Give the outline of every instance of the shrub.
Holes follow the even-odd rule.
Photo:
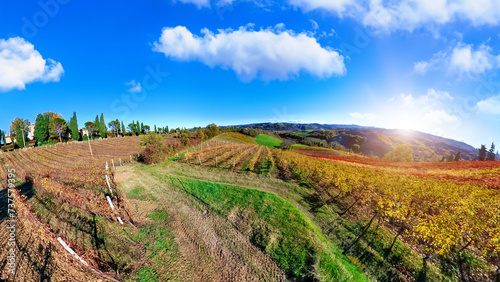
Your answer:
[[[164,161],[166,158],[166,151],[165,144],[162,137],[158,134],[154,132],[149,132],[148,134],[140,137],[140,147],[145,148],[141,154],[139,160],[147,164],[159,163]]]
[[[164,161],[165,159],[165,153],[163,150],[159,150],[155,147],[146,147],[142,152],[140,156],[139,161],[140,161],[146,164],[151,164],[160,163]]]
[[[144,135],[140,137],[140,146],[143,148],[153,147],[157,149],[159,151],[163,151],[165,146],[162,136],[154,132],[150,132],[146,135]]]

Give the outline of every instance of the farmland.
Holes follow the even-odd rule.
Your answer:
[[[136,162],[140,150],[138,137],[111,138],[91,141],[93,157],[86,141],[1,153],[2,181],[6,180],[5,168],[15,168],[18,181],[19,239],[20,253],[16,279],[39,280],[47,276],[56,281],[69,277],[74,281],[86,281],[98,279],[152,281],[244,281],[251,280],[276,281],[317,279],[323,281],[352,280],[358,281],[390,279],[408,281],[426,278],[432,280],[493,280],[500,248],[498,162],[408,163],[369,158],[352,153],[322,148],[296,146],[291,151],[274,148],[274,143],[231,131],[170,155],[167,162],[149,166]],[[75,260],[56,242],[59,236],[90,266]],[[162,138],[168,144],[178,144],[178,138]],[[107,197],[116,205],[110,208]],[[111,182],[108,188],[106,174]]]

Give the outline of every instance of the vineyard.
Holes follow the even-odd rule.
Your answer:
[[[21,185],[17,197],[16,206],[18,222],[16,237],[16,243],[19,248],[16,260],[17,268],[13,278],[18,281],[43,280],[47,277],[57,281],[64,280],[82,281],[96,279],[90,277],[107,277],[99,269],[109,272],[116,263],[112,261],[113,246],[105,245],[103,226],[107,223],[119,222],[128,224],[132,220],[120,205],[121,199],[112,185],[114,167],[136,160],[139,152],[139,137],[128,138],[117,138],[87,142],[60,143],[56,145],[17,150],[0,154],[0,162],[1,184],[6,187],[7,169],[15,169],[15,175]],[[55,238],[61,237],[70,247],[86,261],[95,263],[89,267],[73,262],[71,257],[61,246]],[[0,257],[6,257],[7,248],[2,248]],[[7,274],[4,267],[0,277],[5,278]],[[2,229],[6,228],[6,221],[2,221]],[[2,236],[1,240],[5,243],[7,238]],[[5,194],[1,202],[7,201]],[[7,216],[2,213],[2,220]]]
[[[347,165],[368,168],[390,173],[394,173],[435,179],[448,180],[457,183],[468,183],[500,189],[500,177],[498,177],[500,170],[500,162],[492,161],[464,161],[442,162],[395,162],[383,159],[376,159],[367,157],[352,153],[347,153],[324,148],[312,147],[297,147],[294,151],[307,156]]]
[[[485,162],[482,166],[475,162],[439,163],[397,163],[338,152],[333,157],[328,150],[301,149],[301,153],[262,146],[235,133],[236,143],[230,135],[224,134],[203,143],[192,142],[194,146],[181,152],[170,151],[170,161],[156,166],[121,165],[138,162],[140,151],[138,137],[117,138],[60,144],[0,153],[0,183],[6,187],[9,169],[15,169],[18,190],[16,208],[18,221],[16,239],[17,249],[15,280],[31,281],[44,279],[81,281],[139,279],[234,281],[250,277],[259,280],[284,280],[284,275],[288,277],[340,277],[362,277],[361,272],[374,280],[390,277],[410,281],[427,277],[432,280],[492,280],[499,262],[500,246],[500,196],[493,180],[485,183],[483,179],[497,179],[498,164]],[[470,263],[467,273],[437,270],[454,259],[459,258]],[[60,241],[65,241],[77,256],[68,253]],[[177,139],[163,139],[169,144],[180,143]],[[3,266],[0,278],[10,277]],[[7,206],[5,189],[1,207]],[[296,227],[289,227],[291,213]],[[0,255],[6,258],[8,249],[3,248]],[[267,201],[265,210],[260,207],[263,198]],[[8,239],[5,234],[0,239],[5,245]],[[3,220],[0,228],[6,228],[7,222]],[[343,269],[339,274],[333,271],[339,267]],[[2,210],[2,219],[7,217],[6,211]],[[460,181],[465,177],[475,181]]]
[[[427,259],[431,259],[438,255],[446,257],[466,250],[497,264],[500,251],[500,195],[497,190],[484,185],[429,177],[420,177],[414,173],[394,173],[395,168],[381,169],[365,164],[353,165],[345,160],[334,161],[327,159],[306,156],[301,154],[249,144],[228,144],[212,142],[184,155],[179,161],[196,165],[229,169],[233,171],[252,171],[265,174],[272,174],[282,179],[306,183],[312,187],[319,197],[321,205],[329,205],[339,209],[338,213],[343,215],[352,212],[361,217],[371,218],[369,225],[376,219],[382,222],[395,236],[394,240],[401,238],[424,254]],[[460,172],[445,165],[440,168],[447,173],[459,175],[469,173],[477,162],[459,162],[467,169]],[[490,172],[498,180],[498,167],[496,163]],[[428,166],[426,176],[437,169],[438,165]],[[477,176],[482,173],[476,171]]]

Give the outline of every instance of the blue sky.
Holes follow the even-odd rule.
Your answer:
[[[306,0],[270,1],[205,0],[159,1],[93,1],[43,0],[29,4],[0,0],[0,129],[6,130],[13,119],[19,117],[34,121],[38,113],[52,111],[60,113],[68,120],[76,110],[80,126],[104,112],[106,121],[118,118],[127,124],[138,119],[146,124],[176,127],[204,126],[213,122],[223,125],[263,122],[309,122],[355,124],[392,128],[414,129],[467,142],[476,147],[500,140],[500,54],[500,1],[485,1],[480,7],[473,0],[451,1]]]

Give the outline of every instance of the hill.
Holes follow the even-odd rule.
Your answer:
[[[388,129],[355,125],[325,124],[265,123],[257,123],[255,124],[239,125],[234,127],[251,128],[274,132],[283,138],[295,143],[299,143],[308,145],[340,147],[350,149],[356,144],[360,147],[355,151],[368,156],[382,158],[387,153],[393,150],[396,145],[404,143],[408,144],[412,147],[415,161],[438,161],[451,155],[455,156],[460,152],[460,158],[466,160],[473,160],[477,159],[478,151],[476,148],[463,142],[426,133],[410,130],[406,130]]]
[[[495,281],[499,250],[499,162],[400,162],[371,158],[350,152],[306,146],[289,146],[284,150],[275,148],[278,138],[268,135],[251,136],[228,131],[202,143],[192,142],[193,146],[181,148],[179,139],[162,136],[167,148],[175,148],[165,162],[148,166],[136,161],[142,160],[139,137],[110,138],[88,142],[75,142],[0,153],[0,183],[5,186],[10,178],[16,179],[16,252],[15,279],[25,281],[45,280],[62,281],[248,281],[440,281]],[[11,192],[4,189],[0,199],[6,208]],[[7,267],[3,267],[0,280],[12,280]],[[1,232],[0,241],[9,242],[10,232]],[[0,258],[6,261],[9,251],[5,248],[0,253]],[[317,131],[300,131],[293,134],[308,136]],[[4,208],[1,219],[9,217],[12,212]],[[1,227],[7,229],[8,220],[1,220]],[[70,254],[62,242],[73,250]]]

